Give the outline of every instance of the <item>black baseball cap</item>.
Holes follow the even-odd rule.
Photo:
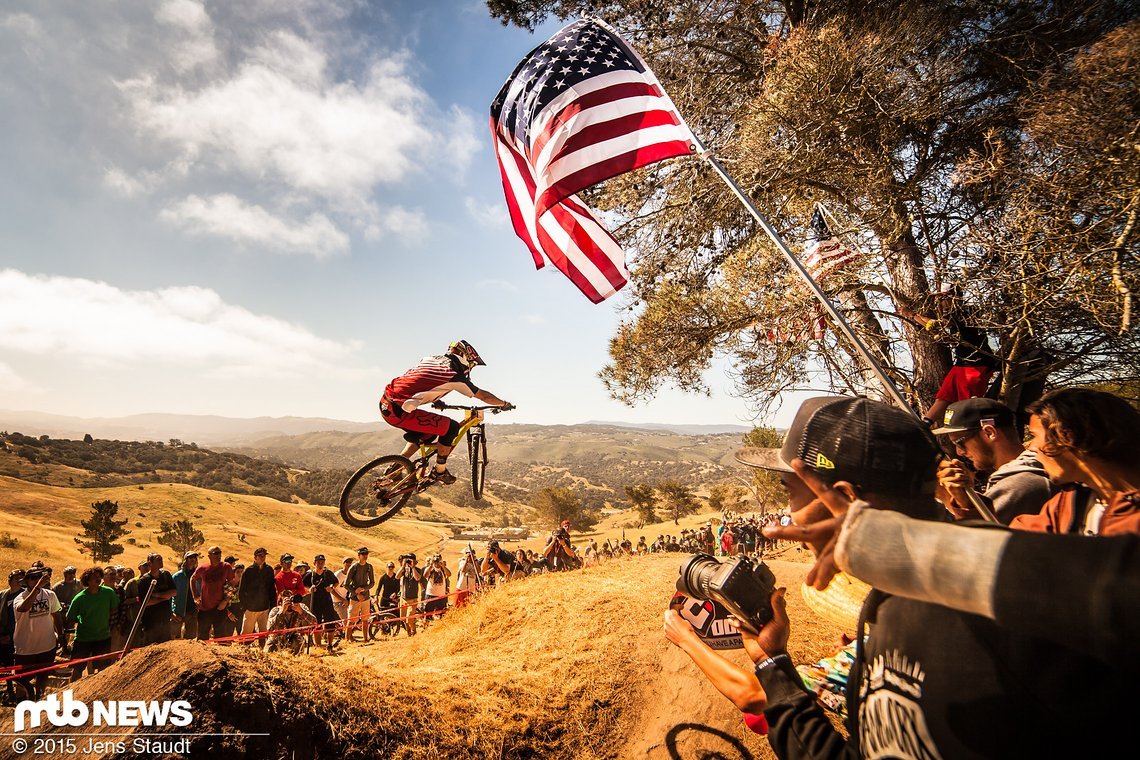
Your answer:
[[[981,428],[983,424],[991,424],[996,427],[1008,427],[1015,423],[1015,414],[1010,408],[995,399],[983,398],[970,398],[950,404],[945,410],[942,421],[943,426],[932,431],[936,435],[968,431]]]
[[[847,481],[870,492],[886,495],[912,496],[934,494],[935,472],[941,451],[928,429],[912,414],[881,402],[862,397],[830,397],[809,398],[801,405],[780,449],[744,448],[735,453],[737,461],[750,466],[773,471],[792,472],[790,462],[799,457],[822,479],[828,482]]]

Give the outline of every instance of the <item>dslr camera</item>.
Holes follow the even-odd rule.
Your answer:
[[[708,554],[700,553],[691,556],[680,565],[676,587],[678,591],[693,598],[718,602],[752,632],[757,633],[761,627],[774,617],[770,599],[776,585],[775,576],[763,561],[754,562],[751,558],[740,556],[723,563]]]

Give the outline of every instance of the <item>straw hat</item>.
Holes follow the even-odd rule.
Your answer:
[[[832,580],[825,590],[820,591],[805,584],[800,587],[804,601],[811,610],[821,617],[842,627],[848,631],[854,631],[858,625],[859,614],[865,599],[871,589],[869,585],[841,571]]]

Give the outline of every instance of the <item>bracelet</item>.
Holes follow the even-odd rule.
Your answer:
[[[786,660],[790,662],[789,656],[785,653],[781,653],[767,658],[756,664],[755,669],[756,676],[760,676],[761,671],[778,664],[782,660]]]

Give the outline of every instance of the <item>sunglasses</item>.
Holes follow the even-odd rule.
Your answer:
[[[966,434],[956,439],[950,439],[950,443],[957,449],[963,449],[966,442],[981,432],[980,428]]]

